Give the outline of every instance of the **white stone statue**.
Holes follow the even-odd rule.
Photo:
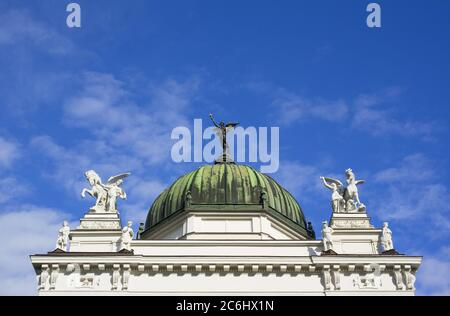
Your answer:
[[[85,173],[86,178],[92,187],[92,190],[86,189],[86,188],[82,190],[81,195],[84,199],[87,193],[93,197],[96,198],[96,202],[94,206],[90,208],[91,211],[97,213],[105,213],[106,211],[107,192],[106,191],[99,175],[93,170],[90,170]]]
[[[394,249],[392,238],[392,232],[389,228],[389,226],[388,222],[384,222],[382,231],[381,240],[381,245],[383,249],[383,251],[388,251]]]
[[[332,250],[333,248],[333,243],[332,239],[333,229],[329,226],[327,221],[324,221],[322,224],[322,235],[323,239],[324,251]]]
[[[341,189],[343,188],[342,183],[338,180],[331,179],[329,178],[321,177],[325,187],[331,189],[332,191],[332,195],[331,200],[333,212],[338,213],[345,211],[345,201],[343,196],[342,195],[343,190]]]
[[[123,182],[123,179],[129,176],[131,173],[125,173],[114,176],[110,178],[106,184],[103,184],[101,178],[94,170],[90,170],[85,173],[86,177],[92,187],[91,191],[90,189],[83,189],[80,195],[84,198],[87,193],[96,199],[96,204],[90,208],[90,211],[96,213],[117,213],[117,197],[124,199],[126,199],[126,194],[120,186]]]
[[[58,235],[58,237],[56,243],[56,249],[61,249],[59,250],[67,251],[69,242],[70,228],[67,221],[64,221],[63,224],[62,228],[60,228]]]
[[[325,186],[333,191],[332,196],[332,204],[333,212],[338,213],[342,213],[361,212],[365,212],[366,208],[364,204],[360,202],[357,185],[362,184],[366,181],[362,180],[356,180],[352,169],[347,169],[346,171],[347,185],[345,188],[341,181],[332,178],[322,177],[321,178]]]
[[[122,230],[122,235],[120,240],[121,244],[121,249],[130,250],[131,250],[131,242],[134,235],[134,232],[132,228],[132,222],[130,221],[128,221],[127,226],[125,226]]]
[[[65,252],[64,247],[64,239],[61,233],[58,233],[58,237],[56,241],[56,249],[64,250]]]
[[[117,212],[117,197],[119,197],[124,200],[128,197],[127,196],[123,189],[121,187],[124,178],[128,177],[131,173],[125,173],[110,178],[107,183],[104,187],[106,189],[107,193],[107,201],[106,208],[107,212],[111,212],[112,213]]]
[[[357,207],[358,206],[364,205],[360,202],[357,185],[365,183],[365,181],[363,180],[356,180],[355,176],[352,169],[350,168],[346,170],[346,176],[347,186],[344,193],[344,197],[348,202],[348,200],[352,200],[357,203]]]

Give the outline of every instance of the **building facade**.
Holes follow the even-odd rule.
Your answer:
[[[127,197],[120,185],[128,174],[112,177],[105,185],[94,171],[87,171],[86,176],[93,189],[82,191],[93,196],[97,202],[80,221],[80,225],[71,231],[66,222],[59,232],[56,250],[43,254],[31,255],[31,261],[36,272],[39,295],[215,295],[414,295],[415,274],[422,261],[421,257],[399,254],[394,248],[391,231],[386,222],[383,228],[374,228],[365,205],[359,201],[358,186],[364,181],[357,181],[351,168],[346,171],[346,186],[336,179],[322,178],[325,187],[332,191],[330,217],[321,227],[321,236],[317,236],[296,199],[276,181],[250,167],[224,160],[213,165],[206,165],[179,178],[155,200],[148,213],[146,221],[135,235],[129,222],[123,225],[117,211],[117,198]]]

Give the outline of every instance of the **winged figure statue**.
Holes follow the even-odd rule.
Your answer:
[[[358,185],[365,183],[365,180],[356,180],[355,175],[352,169],[347,169],[345,173],[346,177],[347,186],[345,188],[342,182],[336,179],[324,177],[321,177],[325,187],[332,190],[332,196],[331,200],[332,204],[333,212],[337,213],[346,212],[355,212],[357,211],[364,212],[366,209],[365,205],[360,201],[358,191]]]
[[[126,194],[121,187],[124,179],[130,175],[130,173],[123,173],[109,178],[106,184],[102,183],[101,177],[93,170],[90,170],[85,173],[86,178],[90,184],[92,188],[90,189],[83,189],[81,193],[81,197],[85,198],[87,193],[93,197],[96,198],[96,202],[94,206],[90,208],[90,212],[101,213],[107,213],[105,212],[117,213],[117,197],[120,197],[122,199],[126,199]]]
[[[338,213],[345,211],[345,201],[343,196],[345,189],[343,185],[339,180],[331,178],[323,177],[321,177],[325,187],[330,188],[328,189],[332,190],[332,195],[331,200],[333,212]]]
[[[106,211],[112,213],[117,211],[117,198],[126,199],[127,197],[126,193],[121,187],[124,179],[131,175],[131,173],[123,173],[109,178],[107,182],[104,187],[107,192],[107,198]]]
[[[223,122],[217,123],[214,119],[213,115],[211,113],[210,116],[211,120],[216,128],[216,133],[221,140],[222,144],[223,153],[222,154],[222,159],[219,161],[224,162],[231,161],[230,152],[229,146],[227,142],[227,133],[240,124],[238,123],[230,123],[226,124]]]

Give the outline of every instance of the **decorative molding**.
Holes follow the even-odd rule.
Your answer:
[[[347,229],[362,228],[367,229],[372,228],[374,227],[370,224],[370,220],[368,218],[366,219],[332,219],[332,223],[331,227],[334,228]]]
[[[122,286],[122,290],[128,290],[129,281],[130,275],[130,270],[131,272],[130,266],[129,264],[126,264],[124,265],[123,266]]]
[[[288,274],[297,275],[301,278],[309,276],[313,274],[320,280],[324,291],[339,291],[344,294],[348,291],[389,291],[387,285],[383,287],[381,275],[393,275],[393,280],[397,290],[404,290],[409,293],[414,290],[415,274],[417,267],[414,263],[406,264],[402,263],[398,264],[389,263],[379,264],[374,261],[370,264],[361,262],[352,264],[342,263],[338,260],[331,260],[327,258],[328,263],[324,262],[315,264],[298,264],[290,263],[284,264],[280,262],[269,264],[254,263],[243,261],[228,264],[208,262],[190,263],[161,262],[157,264],[129,262],[113,263],[115,262],[46,264],[40,266],[39,290],[45,290],[50,283],[50,290],[54,290],[57,278],[64,278],[65,282],[59,281],[58,292],[63,291],[65,283],[69,291],[84,290],[93,290],[98,291],[105,286],[100,286],[102,282],[108,287],[108,282],[106,278],[110,277],[112,291],[128,291],[131,274],[140,278],[143,273],[153,271],[143,278],[159,274],[171,273],[185,274],[189,277],[204,277],[197,274],[203,274],[207,275],[232,273],[236,275],[247,275],[259,278],[258,273],[263,275],[274,274],[279,276]],[[350,285],[353,284],[353,289],[346,288]],[[107,273],[99,273],[100,269]],[[73,271],[68,275],[68,271]]]
[[[81,220],[81,222],[78,228],[78,229],[97,230],[114,230],[121,229],[120,222],[119,220],[107,221],[86,220]]]
[[[100,284],[100,279],[95,277],[94,273],[88,273],[84,275],[82,275],[80,276],[77,288],[86,288],[93,289],[94,287],[98,287]]]
[[[114,264],[113,266],[112,283],[112,290],[116,290],[118,289],[118,285],[120,276],[120,265],[118,264]]]
[[[397,290],[403,290],[404,288],[403,279],[401,271],[401,266],[399,265],[395,265],[393,270],[394,272],[394,279]]]
[[[38,290],[45,290],[46,285],[49,277],[49,266],[46,264],[45,264],[41,266],[41,270],[39,283]]]
[[[52,267],[52,269],[50,277],[50,290],[55,290],[56,286],[56,282],[58,278],[59,274],[59,265],[57,264],[53,264]]]
[[[70,273],[74,271],[75,267],[75,264],[68,264],[66,267],[66,271]]]
[[[340,280],[341,279],[340,266],[338,265],[333,265],[333,268],[332,273],[335,290],[339,290],[341,289],[341,285]]]
[[[413,290],[415,289],[414,286],[416,278],[412,272],[411,267],[410,265],[405,265],[403,275],[404,273],[404,278],[407,290]]]
[[[327,291],[331,290],[332,283],[331,281],[330,266],[328,265],[324,265],[322,269],[322,273],[324,286],[325,290]]]

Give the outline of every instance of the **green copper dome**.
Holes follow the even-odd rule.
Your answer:
[[[208,211],[266,211],[298,231],[307,238],[311,238],[312,234],[307,228],[306,223],[301,207],[290,193],[284,189],[272,178],[248,166],[231,163],[224,163],[212,165],[205,165],[196,170],[181,177],[177,180],[156,199],[149,211],[145,226],[146,231],[167,220],[173,215],[185,210]]]

